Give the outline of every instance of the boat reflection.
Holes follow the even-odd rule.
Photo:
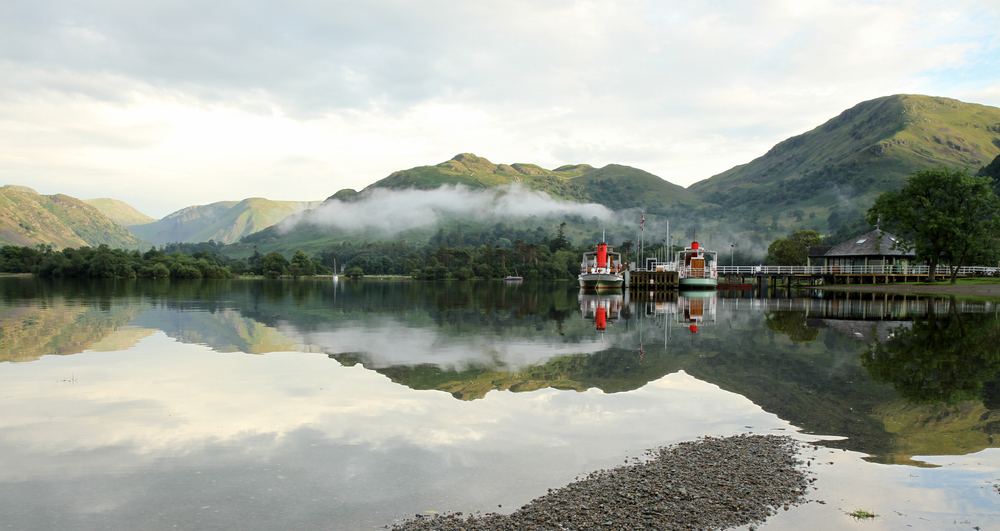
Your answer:
[[[677,322],[687,326],[692,334],[697,333],[699,325],[715,325],[717,320],[717,291],[691,291],[681,292],[678,297],[676,317]]]
[[[581,289],[579,295],[580,310],[584,320],[594,323],[595,329],[603,334],[609,324],[613,324],[621,319],[623,314],[623,308],[629,304],[627,293],[618,292],[612,293],[604,293],[593,290]]]

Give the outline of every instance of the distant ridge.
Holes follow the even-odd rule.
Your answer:
[[[42,195],[29,187],[16,185],[7,185],[0,189],[0,245],[33,246],[46,243],[56,248],[108,245],[113,248],[138,249],[148,247],[149,243],[131,233],[97,209],[76,198],[62,194]]]
[[[250,198],[240,201],[222,201],[210,204],[187,207],[171,214],[158,221],[127,227],[133,233],[157,245],[173,242],[202,242],[210,240],[228,244],[238,241],[241,237],[255,233],[279,222],[289,215],[316,207],[321,201],[274,201],[262,198]]]
[[[469,153],[460,153],[451,159],[433,166],[421,166],[395,172],[365,188],[359,194],[378,188],[413,189],[433,189],[445,185],[464,185],[473,188],[487,188],[518,183],[534,190],[544,192],[555,198],[584,203],[599,203],[614,209],[641,207],[660,209],[676,205],[694,206],[703,204],[696,196],[683,188],[645,171],[627,166],[614,164],[599,168],[586,164],[565,165],[551,171],[533,164],[495,164],[485,158]],[[354,199],[354,190],[342,190],[329,199]]]
[[[97,198],[95,199],[84,199],[82,201],[96,208],[117,223],[123,226],[138,225],[149,223],[157,221],[156,219],[141,212],[123,201],[109,198]]]

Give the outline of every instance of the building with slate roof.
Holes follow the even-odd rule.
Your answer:
[[[913,263],[916,255],[912,249],[905,251],[892,248],[899,239],[890,233],[875,230],[828,248],[824,253],[820,254],[821,250],[819,246],[811,247],[808,256],[808,264],[845,267],[862,266],[875,266],[908,265]],[[820,259],[826,263],[820,264]]]

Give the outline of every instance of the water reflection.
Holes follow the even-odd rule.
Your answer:
[[[432,509],[427,499],[455,500],[454,510],[523,503],[582,472],[614,464],[608,455],[706,434],[783,430],[830,436],[818,452],[839,449],[827,462],[852,463],[858,451],[876,462],[926,466],[942,462],[925,456],[970,454],[998,446],[1000,391],[996,305],[943,299],[826,294],[792,299],[718,298],[714,293],[591,297],[569,284],[203,281],[64,284],[23,279],[0,279],[1,360],[0,381],[6,401],[0,436],[0,512],[18,522],[40,522],[44,501],[65,489],[81,507],[71,527],[97,527],[103,513],[118,513],[121,522],[139,522],[148,509],[149,473],[170,496],[158,510],[191,527],[282,527],[287,506],[311,515],[313,527],[325,527],[333,513],[346,529],[380,526],[397,516],[386,507]],[[199,507],[218,504],[230,514],[198,513]],[[794,521],[778,530],[804,527]]]
[[[6,278],[0,285],[1,361],[33,361],[44,355],[127,349],[157,331],[184,343],[204,345],[215,351],[259,354],[288,351],[323,353],[343,366],[361,366],[410,389],[443,391],[462,401],[479,400],[496,391],[528,392],[546,388],[613,393],[633,391],[679,370],[738,394],[808,432],[846,437],[828,445],[864,452],[877,461],[917,464],[910,457],[924,453],[964,453],[995,445],[1000,388],[996,307],[988,302],[966,302],[935,298],[829,294],[791,299],[718,298],[714,292],[625,296],[585,293],[568,284],[367,282],[262,282],[250,281],[58,283]]]
[[[623,307],[627,302],[628,292],[615,294],[599,292],[595,290],[585,290],[581,289],[579,293],[580,311],[584,319],[593,323],[596,331],[603,333],[608,326],[618,322],[622,317]]]
[[[875,341],[870,354],[861,361],[875,381],[891,383],[904,399],[915,404],[939,404],[952,405],[960,401],[981,399],[986,382],[995,380],[1000,366],[1000,329],[995,315],[958,312],[954,301],[950,301],[948,311],[941,315],[933,311],[913,321],[911,326],[901,326],[893,328]]]

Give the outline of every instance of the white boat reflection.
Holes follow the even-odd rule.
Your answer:
[[[686,291],[679,294],[677,303],[676,321],[682,325],[686,325],[692,334],[697,333],[699,326],[715,325],[717,321],[717,291]]]

